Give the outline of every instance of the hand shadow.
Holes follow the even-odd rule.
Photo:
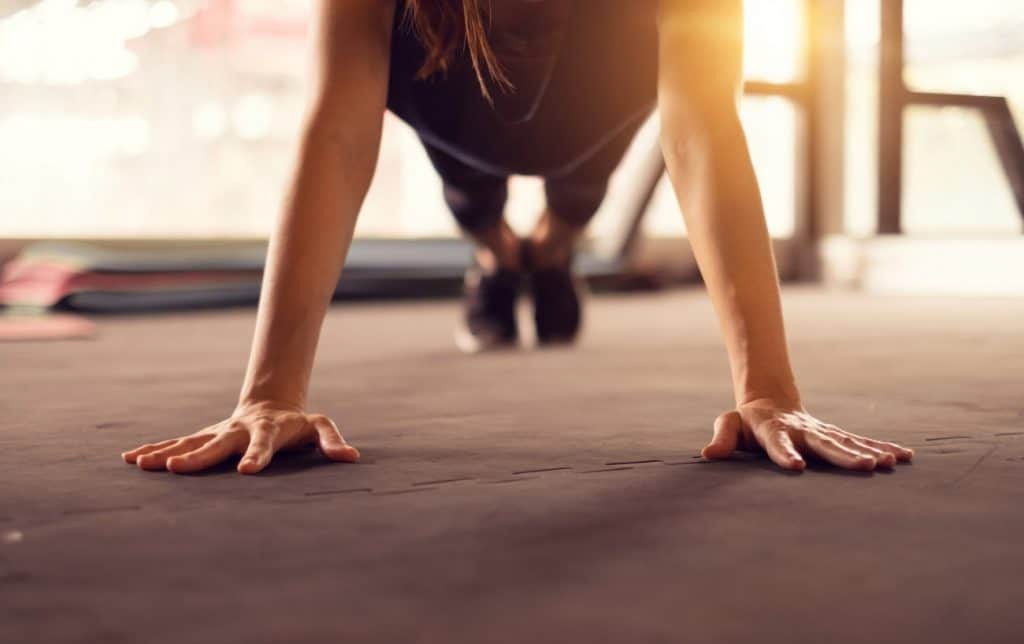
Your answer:
[[[807,466],[804,471],[784,470],[772,462],[764,452],[748,452],[736,451],[727,459],[719,461],[711,461],[711,463],[730,463],[772,472],[791,477],[800,476],[807,472],[837,476],[859,478],[871,478],[874,474],[889,475],[894,474],[895,468],[878,468],[872,471],[866,471],[850,470],[838,467],[812,455],[804,455]],[[909,464],[910,463],[898,463],[897,467]]]
[[[201,471],[182,475],[197,477],[232,475],[239,476],[273,477],[288,476],[303,473],[326,466],[343,466],[352,464],[333,461],[324,456],[322,452],[314,446],[279,451],[275,454],[270,463],[262,472],[254,475],[243,475],[237,472],[237,467],[242,455],[237,455],[227,459],[216,465]]]

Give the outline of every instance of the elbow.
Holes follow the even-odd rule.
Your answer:
[[[299,146],[300,168],[309,170],[318,176],[329,176],[353,190],[362,199],[368,189],[373,177],[378,160],[380,143],[380,128],[359,127],[358,123],[347,120],[312,118],[306,122],[302,132]]]
[[[659,106],[662,116],[662,120],[665,125],[673,124],[691,129],[709,130],[725,124],[739,122],[739,106],[742,95],[740,86],[731,84],[714,87],[702,86],[698,81],[693,87],[662,89],[659,93]]]
[[[317,108],[312,111],[302,130],[302,147],[307,150],[314,150],[340,158],[348,163],[356,161],[371,165],[375,164],[382,134],[383,122],[383,115],[370,119],[332,108]]]
[[[663,157],[669,168],[687,166],[706,156],[710,143],[710,119],[714,117],[709,110],[699,109],[693,104],[683,101],[674,101],[662,105],[659,114],[661,122],[661,136],[660,140]]]
[[[353,136],[353,132],[342,123],[335,119],[315,116],[307,121],[302,133],[304,146],[308,147],[312,146],[330,149],[339,152],[353,149],[357,144]]]
[[[347,126],[347,119],[343,105],[330,101],[320,100],[313,104],[307,115],[303,130],[304,141],[308,144],[327,144],[333,147],[344,147],[351,144],[352,128]]]
[[[662,154],[667,167],[671,169],[677,167],[685,167],[699,157],[703,148],[703,143],[699,128],[688,127],[675,120],[667,121],[663,116],[660,141]]]
[[[698,90],[676,91],[667,96],[663,94],[659,101],[659,113],[661,124],[661,148],[667,164],[683,164],[705,155],[724,137],[731,138],[742,129],[739,113],[739,91],[734,92],[723,86],[719,91]]]

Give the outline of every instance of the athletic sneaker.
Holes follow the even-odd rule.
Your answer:
[[[545,345],[565,344],[574,342],[580,331],[582,316],[581,298],[585,290],[585,283],[572,272],[572,258],[562,266],[554,267],[535,267],[531,255],[531,245],[524,241],[523,248],[524,264],[529,272],[529,281],[533,304],[538,344]]]
[[[464,325],[456,331],[456,344],[465,352],[470,353],[517,346],[519,338],[516,316],[516,305],[522,282],[522,274],[518,271],[499,269],[490,275],[476,264],[467,269],[464,286]]]

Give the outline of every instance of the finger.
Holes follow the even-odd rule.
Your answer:
[[[237,468],[238,472],[245,474],[254,474],[260,472],[270,463],[274,451],[271,433],[263,428],[252,432],[249,443],[244,455]]]
[[[881,450],[869,445],[864,442],[857,439],[843,430],[836,428],[822,430],[825,434],[840,444],[857,452],[870,455],[875,459],[878,466],[887,467],[891,467],[895,465],[897,457],[890,452]]]
[[[711,441],[700,451],[700,455],[709,460],[728,458],[735,451],[743,426],[743,420],[738,411],[728,411],[715,418],[714,433],[711,437]]]
[[[170,439],[153,444],[144,444],[132,450],[122,453],[122,457],[126,463],[135,464],[137,458],[142,455],[150,453],[168,446],[176,442],[179,439]]]
[[[874,457],[845,446],[825,435],[814,432],[808,432],[804,439],[807,445],[817,456],[838,467],[852,470],[871,471],[876,467],[877,462]]]
[[[895,456],[898,461],[906,462],[911,461],[914,455],[914,450],[891,442],[876,440],[841,430],[845,434],[856,440],[879,450],[891,453]]]
[[[357,462],[360,457],[359,451],[346,442],[335,423],[330,419],[324,416],[315,416],[310,419],[315,429],[317,444],[326,457],[332,460],[344,462]]]
[[[183,454],[167,458],[166,467],[168,471],[179,474],[193,473],[217,465],[232,455],[238,453],[241,448],[237,434],[221,434],[198,448]]]
[[[890,468],[894,466],[898,459],[897,455],[886,450],[883,450],[871,445],[865,441],[850,437],[846,437],[847,442],[842,443],[861,452],[871,454],[876,460],[879,466]]]
[[[203,434],[179,439],[170,445],[166,447],[138,457],[135,462],[142,470],[160,470],[165,469],[168,458],[194,450],[212,439],[213,434]]]
[[[781,468],[794,471],[803,471],[806,467],[806,463],[796,449],[789,435],[783,431],[772,431],[764,440],[764,448],[770,459]]]

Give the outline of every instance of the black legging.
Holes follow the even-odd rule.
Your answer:
[[[597,211],[605,197],[610,176],[622,159],[642,121],[628,124],[608,142],[578,163],[561,172],[543,176],[547,206],[551,215],[577,227],[585,226]],[[461,228],[471,234],[491,229],[501,222],[508,194],[507,183],[510,175],[492,173],[464,162],[425,141],[424,146],[433,165],[443,181],[445,201]]]

